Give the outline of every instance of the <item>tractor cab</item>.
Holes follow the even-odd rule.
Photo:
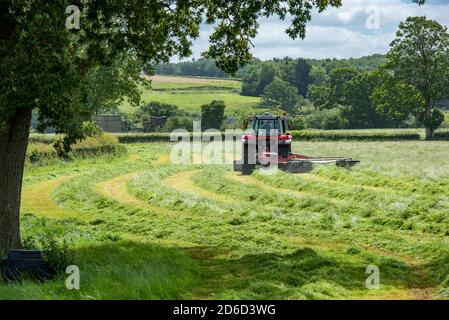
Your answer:
[[[244,124],[244,128],[247,129],[247,133],[241,137],[244,145],[244,152],[247,152],[248,148],[247,145],[254,142],[266,141],[262,146],[265,150],[260,150],[259,147],[260,143],[256,143],[255,148],[255,152],[261,154],[261,152],[267,154],[271,153],[273,144],[277,145],[276,152],[281,158],[287,158],[291,152],[291,147],[292,137],[288,132],[288,119],[284,116],[276,116],[265,112],[264,114],[252,117]]]
[[[277,133],[278,135],[287,134],[288,128],[288,122],[286,117],[282,116],[275,116],[268,113],[265,113],[262,115],[251,117],[244,123],[244,128],[252,130],[254,135],[259,136],[268,136]]]
[[[251,123],[251,129],[258,135],[272,135],[273,133],[282,134],[287,133],[288,129],[287,124],[287,120],[285,117],[273,116],[269,114],[263,114],[265,115],[253,117]]]

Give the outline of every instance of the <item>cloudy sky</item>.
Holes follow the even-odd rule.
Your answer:
[[[414,5],[411,0],[343,0],[343,6],[337,9],[331,8],[320,14],[316,13],[308,26],[306,38],[302,40],[292,40],[283,32],[288,26],[288,21],[283,22],[278,20],[274,17],[260,21],[260,27],[258,36],[253,42],[255,46],[252,51],[255,56],[264,60],[283,56],[313,58],[341,58],[358,57],[378,53],[386,53],[400,22],[411,16],[424,15],[435,20],[449,27],[449,0],[427,0],[427,4],[423,6]],[[211,30],[211,26],[204,26],[201,33],[201,37],[195,41],[193,48],[194,57],[198,58],[207,47],[208,36]]]

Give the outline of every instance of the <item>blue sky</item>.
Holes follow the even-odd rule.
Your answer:
[[[306,40],[291,40],[284,32],[288,25],[288,21],[282,22],[274,17],[260,21],[259,34],[253,42],[255,46],[252,51],[255,56],[264,60],[283,56],[313,58],[341,58],[358,57],[378,53],[386,53],[398,27],[399,23],[409,16],[427,16],[449,27],[449,0],[427,0],[427,5],[419,6],[408,0],[343,0],[343,6],[337,9],[331,8],[320,14],[315,13],[312,20],[308,26]],[[204,26],[201,33],[201,37],[194,42],[193,55],[196,58],[200,57],[200,53],[207,48],[208,35],[211,31],[212,26]]]

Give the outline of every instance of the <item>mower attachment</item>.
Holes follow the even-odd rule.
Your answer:
[[[298,160],[293,160],[286,163],[280,163],[278,164],[278,168],[283,171],[291,173],[306,173],[312,171],[313,167],[313,165],[310,161]]]
[[[352,158],[338,157],[312,157],[292,154],[290,159],[300,159],[304,161],[308,161],[313,164],[334,164],[334,163],[339,167],[343,167],[350,168],[361,162],[358,160],[353,160]]]
[[[346,168],[350,168],[354,166],[360,162],[351,158],[307,158],[292,158],[291,160],[284,162],[280,162],[277,164],[279,169],[286,172],[293,173],[307,173],[312,171],[314,164],[324,165],[329,164],[334,164],[339,167]],[[246,164],[241,161],[234,161],[234,171],[240,172],[244,175],[251,175],[256,168],[256,164]]]

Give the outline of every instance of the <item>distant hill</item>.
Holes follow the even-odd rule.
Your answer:
[[[156,74],[161,75],[189,76],[204,77],[213,77],[226,78],[231,76],[217,68],[214,59],[199,58],[201,59],[196,60],[174,63],[165,63],[157,65],[155,69]]]
[[[217,68],[213,59],[199,58],[201,59],[175,63],[166,63],[157,65],[155,69],[157,75],[195,76],[198,77],[208,77],[229,78],[231,76]],[[321,65],[332,69],[338,66],[352,66],[363,71],[367,71],[376,69],[387,61],[386,55],[378,54],[357,58],[341,59],[307,59],[311,65]],[[287,58],[276,58],[271,61],[277,62],[289,60],[294,61],[295,59],[286,57]],[[243,77],[246,68],[240,68],[236,76],[239,78]],[[258,59],[254,59],[252,65],[256,65],[263,62]]]
[[[360,70],[365,71],[369,71],[377,69],[381,65],[386,63],[387,61],[386,55],[378,54],[373,54],[375,55],[366,56],[358,58],[340,59],[307,59],[311,65],[322,65],[324,66],[330,64],[335,64],[343,66],[352,66]]]

